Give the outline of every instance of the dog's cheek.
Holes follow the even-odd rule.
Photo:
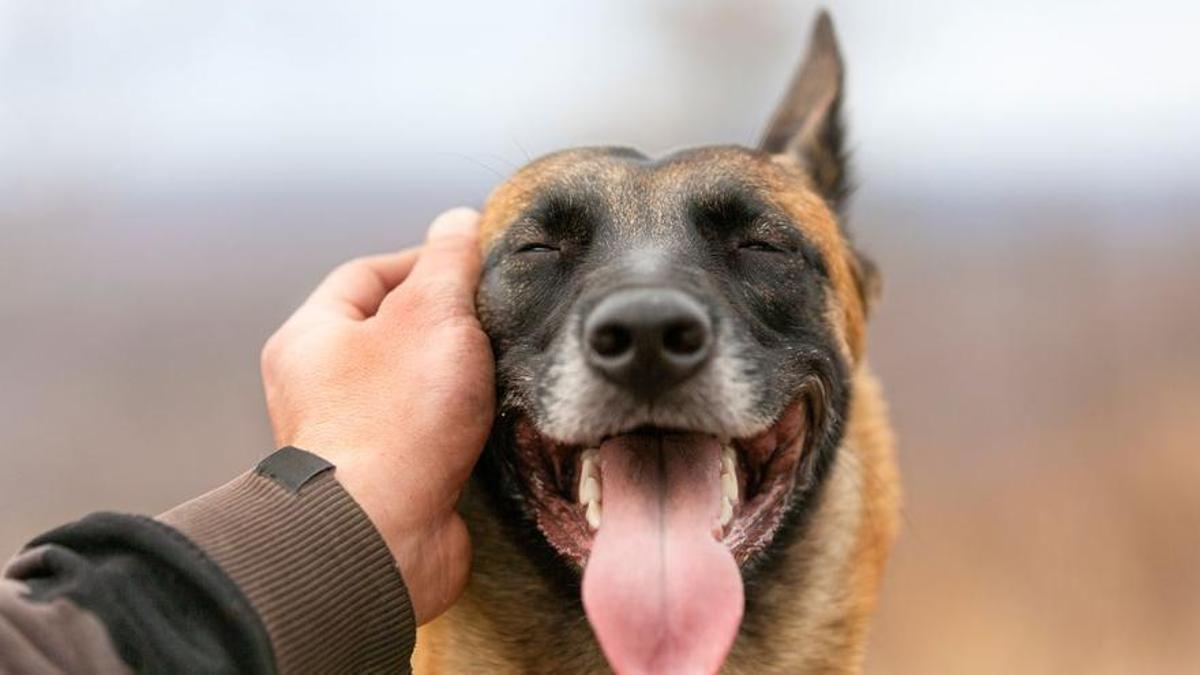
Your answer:
[[[824,313],[825,295],[819,277],[800,268],[780,266],[764,267],[744,274],[732,283],[728,291],[732,310],[757,342],[767,349],[776,349],[787,345],[797,336],[807,336],[828,321]]]
[[[741,324],[743,335],[738,346],[741,358],[754,370],[753,378],[757,384],[756,409],[762,414],[773,415],[793,400],[808,379],[817,374],[826,380],[836,378],[831,362],[845,363],[849,358],[844,333],[839,324],[840,316],[829,311],[832,295],[820,274],[785,269],[781,271],[763,270],[752,279],[748,279],[731,295],[738,312],[736,323]]]

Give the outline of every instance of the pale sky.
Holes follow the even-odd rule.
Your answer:
[[[774,1],[466,2],[413,3],[276,0],[247,3],[240,0],[0,0],[0,185],[66,181],[112,189],[186,190],[190,185],[292,176],[382,179],[417,174],[450,180],[495,181],[482,164],[504,174],[527,157],[568,145],[601,142],[633,145],[651,152],[710,142],[752,143],[802,50],[815,4]],[[1166,0],[1139,3],[1011,0],[923,0],[915,2],[829,2],[843,41],[850,77],[848,109],[859,166],[877,182],[904,188],[1043,189],[1048,185],[1084,191],[1133,183],[1151,188],[1192,184],[1200,166],[1200,3]]]

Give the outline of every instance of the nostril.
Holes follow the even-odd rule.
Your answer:
[[[661,395],[698,372],[711,357],[716,338],[711,319],[699,301],[679,290],[655,288],[633,288],[614,291],[591,308],[583,322],[580,346],[587,364],[594,372],[639,398],[650,399]]]
[[[691,319],[686,319],[668,323],[663,333],[663,347],[668,353],[680,356],[691,356],[701,351],[706,346],[708,330],[701,322]]]
[[[608,324],[597,327],[589,336],[589,345],[593,352],[602,357],[613,358],[620,356],[630,351],[633,343],[633,336],[631,331],[626,327],[619,324]]]

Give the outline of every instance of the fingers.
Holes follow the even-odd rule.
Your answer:
[[[412,270],[409,280],[411,287],[431,295],[436,303],[436,311],[474,316],[474,296],[479,280],[482,263],[478,240],[479,214],[470,208],[457,208],[442,213],[431,225],[419,259]]]
[[[432,223],[424,246],[393,253],[359,258],[343,264],[330,273],[293,316],[291,321],[293,325],[305,323],[310,319],[338,318],[361,321],[376,315],[391,291],[410,278],[436,299],[432,306],[437,313],[474,314],[474,295],[480,272],[481,258],[478,246],[478,215],[473,209],[459,208],[442,213]]]
[[[374,315],[388,293],[403,282],[409,275],[418,259],[420,248],[411,248],[395,253],[361,257],[341,265],[328,275],[298,311],[296,315],[309,314],[327,316],[338,316],[354,320],[362,320]]]

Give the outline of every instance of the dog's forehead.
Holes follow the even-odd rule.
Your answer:
[[[788,159],[734,146],[711,146],[680,151],[660,158],[651,158],[628,148],[601,147],[564,150],[530,162],[496,189],[485,204],[483,215],[483,241],[485,249],[542,200],[554,196],[567,200],[601,205],[616,221],[638,222],[642,227],[652,224],[645,219],[676,213],[688,202],[719,198],[736,193],[766,202],[786,215],[825,252],[832,253],[838,242],[836,221],[822,199],[813,191],[806,175]]]

